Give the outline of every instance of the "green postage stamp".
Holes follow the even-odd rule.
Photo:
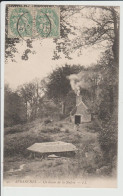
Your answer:
[[[15,37],[27,38],[31,38],[40,37],[44,38],[48,37],[52,37],[56,38],[60,36],[60,11],[58,7],[39,7],[41,6],[36,7],[32,5],[27,7],[24,6],[8,7],[8,37],[12,37],[17,38]]]

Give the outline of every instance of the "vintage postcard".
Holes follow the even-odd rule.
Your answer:
[[[4,34],[2,42],[4,43],[4,82],[3,86],[4,90],[3,139],[3,185],[9,187],[52,187],[107,188],[117,188],[118,160],[118,97],[119,75],[119,40],[120,18],[120,6],[99,4],[66,4],[34,2],[12,3],[8,3],[4,4],[3,26],[3,30]]]

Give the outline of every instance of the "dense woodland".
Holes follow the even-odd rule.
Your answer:
[[[75,65],[71,66],[66,64],[64,67],[60,67],[56,69],[46,78],[42,80],[36,79],[29,83],[24,84],[20,86],[14,91],[8,87],[10,86],[5,84],[5,126],[11,126],[15,124],[24,123],[33,120],[37,118],[46,117],[52,118],[56,116],[63,119],[69,116],[71,111],[75,106],[75,99],[76,95],[73,89],[71,88],[70,81],[67,77],[73,74],[78,74],[84,72],[84,77],[82,74],[82,79],[81,81],[83,85],[81,91],[82,98],[85,103],[88,107],[92,114],[98,115],[98,118],[103,121],[108,121],[111,117],[113,110],[113,100],[114,102],[113,93],[113,87],[110,81],[112,76],[111,72],[101,65],[97,65],[92,68],[84,68],[83,66]]]
[[[88,68],[83,65],[71,65],[65,64],[64,66],[56,68],[48,77],[41,80],[40,79],[36,79],[31,82],[18,87],[16,91],[10,89],[9,85],[5,83],[5,127],[21,123],[25,123],[29,121],[44,117],[52,119],[63,120],[67,118],[71,111],[75,106],[75,98],[76,96],[74,91],[71,87],[69,77],[72,74],[81,74],[82,72],[81,82],[87,84],[82,86],[81,87],[81,94],[84,101],[90,110],[92,114],[97,116],[98,124],[100,125],[99,134],[99,141],[107,161],[115,157],[117,153],[117,127],[118,105],[118,81],[119,59],[119,14],[117,8],[111,7],[76,7],[76,10],[71,6],[61,6],[61,39],[54,39],[56,46],[53,58],[55,60],[60,58],[61,53],[65,55],[67,59],[71,58],[70,54],[76,50],[81,54],[83,47],[93,46],[102,47],[102,46],[106,49],[101,55],[100,60],[94,65]],[[82,17],[87,17],[85,18],[94,22],[94,26],[84,28],[83,30],[80,28],[76,29],[72,24],[70,20],[68,22],[67,18],[69,18],[76,13],[80,13]],[[13,40],[9,39],[6,44],[6,58],[13,58],[12,49],[19,40]],[[30,45],[27,41],[27,50],[31,50],[33,44],[33,40],[31,40]],[[74,40],[69,40],[69,33],[75,36]],[[89,12],[85,15],[84,9]],[[75,31],[82,32],[76,35]],[[97,13],[100,13],[98,18]]]

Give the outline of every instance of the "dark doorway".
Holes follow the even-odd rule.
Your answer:
[[[79,115],[75,115],[75,124],[80,124],[81,122],[81,116]]]

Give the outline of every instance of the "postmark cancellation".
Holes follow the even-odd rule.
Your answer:
[[[41,38],[51,37],[56,38],[60,36],[60,9],[57,7],[44,7],[31,5],[29,6],[8,6],[8,37],[11,38],[15,38],[19,37],[24,38],[32,38],[43,37]]]

